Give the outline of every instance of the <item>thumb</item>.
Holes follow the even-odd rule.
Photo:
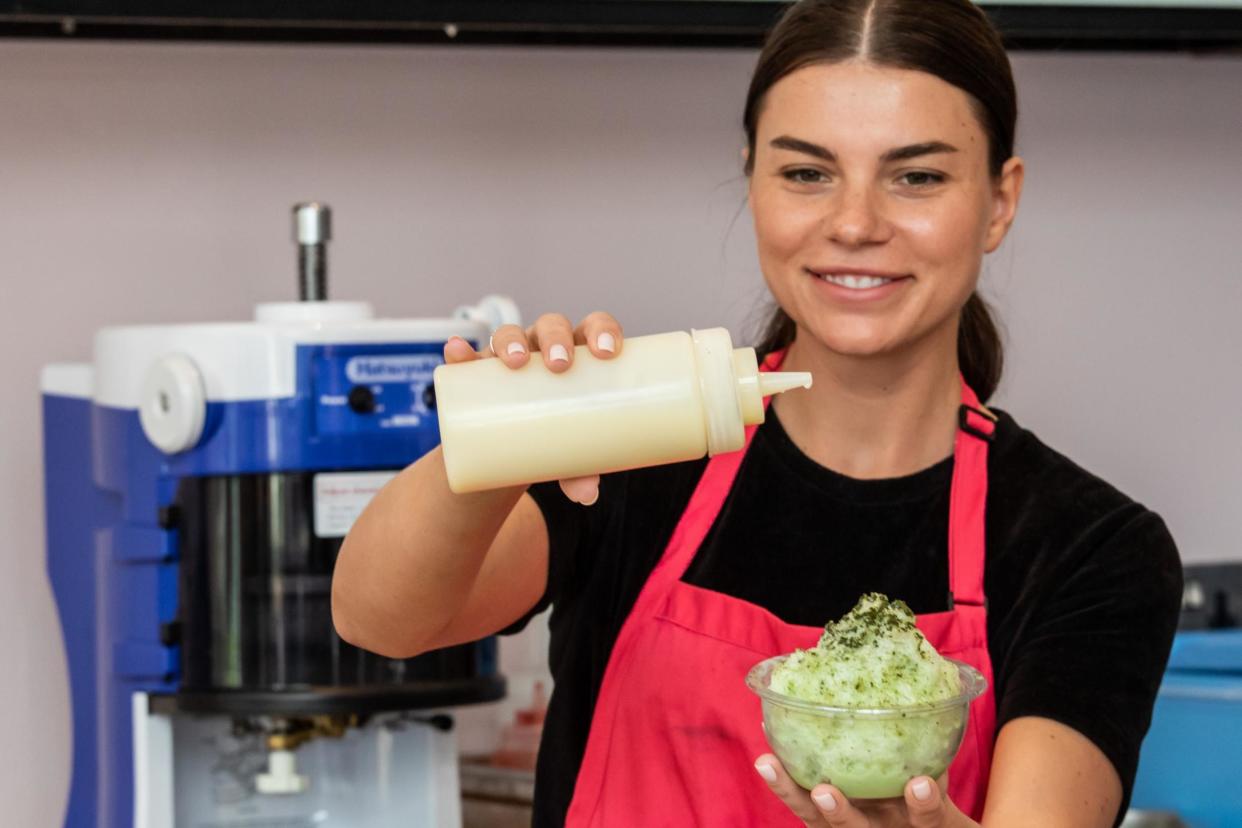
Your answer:
[[[565,479],[560,481],[560,486],[565,495],[571,500],[586,506],[591,506],[597,501],[599,494],[599,487],[600,479],[598,475]]]
[[[907,784],[904,795],[911,828],[956,828],[960,826],[973,824],[968,820],[964,820],[963,816],[944,794],[937,782],[926,776],[912,778]]]

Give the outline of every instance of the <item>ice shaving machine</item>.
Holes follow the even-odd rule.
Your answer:
[[[96,334],[92,363],[48,365],[42,377],[48,567],[68,658],[73,734],[71,789],[64,824],[73,828],[191,828],[459,826],[460,811],[455,740],[447,707],[496,700],[505,694],[493,638],[396,661],[357,649],[336,636],[330,615],[330,579],[342,538],[371,495],[395,472],[438,444],[432,373],[450,335],[484,343],[494,327],[519,320],[513,302],[493,296],[442,319],[375,319],[368,304],[326,300],[326,255],[331,215],[326,206],[312,203],[294,207],[302,301],[259,305],[249,322],[108,328]]]

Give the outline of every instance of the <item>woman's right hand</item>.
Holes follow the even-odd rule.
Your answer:
[[[495,357],[512,369],[523,367],[537,352],[551,372],[560,373],[572,369],[575,345],[586,345],[595,358],[611,359],[620,353],[623,335],[621,325],[609,313],[597,312],[588,315],[575,327],[566,316],[558,314],[545,314],[526,330],[514,325],[505,325],[495,331],[487,347],[477,352],[461,337],[451,337],[444,347],[444,359],[450,364]],[[599,492],[599,475],[571,479],[559,480],[562,489],[569,499],[588,506],[596,502]]]

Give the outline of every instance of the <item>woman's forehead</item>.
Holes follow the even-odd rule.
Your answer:
[[[774,137],[786,135],[825,145],[868,147],[874,145],[896,146],[933,140],[948,141],[963,150],[977,144],[986,147],[985,137],[966,92],[926,72],[878,66],[854,60],[842,63],[818,64],[802,68],[782,78],[767,92],[758,122],[758,144],[765,145]]]

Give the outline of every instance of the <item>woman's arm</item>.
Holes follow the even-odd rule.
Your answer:
[[[1082,734],[1053,720],[1025,716],[1009,722],[1001,729],[995,749],[982,828],[1112,828],[1123,796],[1119,776],[1105,755]],[[924,777],[914,778],[906,787],[904,801],[852,802],[831,785],[818,785],[809,793],[793,782],[774,755],[766,754],[758,759],[755,766],[776,795],[810,828],[976,828],[980,825],[958,810],[944,794],[944,786]]]
[[[1010,828],[1112,828],[1122,797],[1122,785],[1116,770],[1097,746],[1073,728],[1046,718],[1022,717],[1007,723],[1000,731],[996,744],[983,823],[985,827]]]
[[[332,612],[338,635],[354,645],[395,659],[486,636],[522,617],[539,599],[545,588],[548,566],[548,536],[539,508],[520,488],[458,496],[449,490],[442,456],[438,447],[402,472],[376,495],[347,535],[338,557],[332,584]]]
[[[390,657],[401,658],[487,636],[513,623],[534,607],[546,590],[549,570],[549,538],[542,512],[523,487],[461,495],[449,490],[442,452],[437,448],[397,475],[373,499],[348,533],[337,559],[332,585],[332,614],[338,634],[353,645]],[[454,363],[498,356],[509,368],[521,368],[532,358],[540,358],[555,374],[572,369],[574,344],[586,344],[597,359],[611,359],[621,348],[622,332],[619,323],[606,313],[589,315],[576,329],[563,315],[545,314],[527,331],[511,325],[497,330],[486,352],[476,354],[467,342],[456,337],[445,345],[445,362]],[[589,504],[598,496],[598,477],[560,481],[570,499]]]

